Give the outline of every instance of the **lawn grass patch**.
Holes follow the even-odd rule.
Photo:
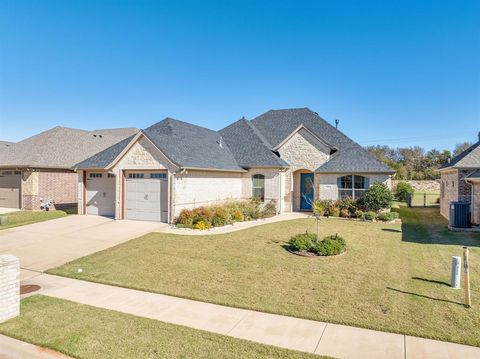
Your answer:
[[[303,219],[267,224],[227,234],[198,236],[152,233],[50,270],[49,273],[220,304],[292,316],[480,346],[480,307],[475,305],[475,297],[480,301],[480,234],[451,232],[447,228],[447,224],[435,208],[407,208],[401,207],[394,209],[401,214],[402,223],[375,223],[322,218],[320,225],[320,237],[337,234],[345,239],[348,250],[344,255],[316,260],[292,255],[284,248],[291,236],[309,230],[316,234],[316,223],[314,219]],[[449,288],[451,256],[462,254],[462,245],[470,245],[472,295],[474,306],[468,310],[462,305],[463,292]],[[82,267],[82,274],[76,271]]]
[[[235,358],[320,358],[315,355],[288,350],[185,327],[127,314],[40,295],[35,295],[21,300],[21,315],[0,325],[0,333],[28,342],[55,350],[77,358],[129,358]]]
[[[14,227],[36,223],[67,216],[66,212],[59,210],[53,210],[51,211],[20,211],[12,212],[0,215],[1,217],[5,217],[6,221],[4,225],[0,225],[0,230]]]

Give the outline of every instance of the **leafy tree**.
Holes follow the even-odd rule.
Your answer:
[[[462,143],[460,143],[455,146],[453,153],[454,156],[456,156],[458,155],[467,149],[472,146],[472,143],[466,142]]]

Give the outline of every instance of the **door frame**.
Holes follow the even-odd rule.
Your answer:
[[[314,179],[314,173],[310,172],[301,172],[300,175],[300,203],[299,209],[302,211],[310,211],[312,210],[312,206],[310,204],[309,208],[304,208],[303,203],[303,196],[305,183],[305,179],[310,176],[312,180],[312,203],[315,198],[315,194],[314,188],[315,190]]]

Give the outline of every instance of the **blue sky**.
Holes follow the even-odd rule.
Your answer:
[[[132,126],[143,128],[168,116],[218,130],[243,116],[251,118],[273,108],[309,107],[331,122],[338,118],[343,131],[362,144],[419,145],[426,147],[451,148],[457,142],[475,140],[480,127],[480,1],[153,1],[52,1],[0,0],[0,139],[16,141],[57,125],[89,129]]]

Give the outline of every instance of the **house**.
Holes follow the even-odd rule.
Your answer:
[[[359,145],[307,108],[271,110],[251,120],[241,119],[219,131],[215,131],[177,120],[167,118],[125,139],[79,163],[75,167],[79,174],[79,213],[109,216],[119,219],[127,219],[172,222],[182,209],[221,202],[230,199],[258,197],[265,201],[275,200],[278,212],[310,211],[314,199],[360,198],[371,184],[381,181],[390,187],[393,170],[375,158]]]
[[[16,143],[0,142],[0,207],[36,210],[50,201],[55,208],[64,209],[76,208],[78,201],[78,176],[72,166],[77,163],[137,132],[137,129],[114,129],[90,131],[61,127],[56,127]]]
[[[447,219],[449,219],[450,203],[454,201],[471,202],[471,221],[473,224],[480,225],[480,132],[478,141],[469,148],[453,158],[450,161],[440,168],[441,178],[440,213]]]

